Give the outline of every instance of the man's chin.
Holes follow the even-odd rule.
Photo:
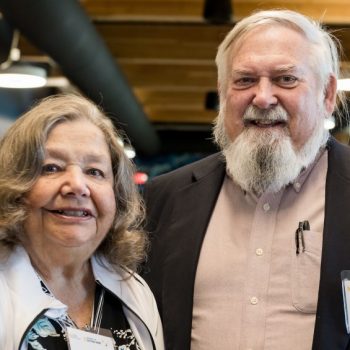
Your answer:
[[[270,145],[270,138],[274,138],[273,139],[277,138],[278,140],[282,137],[288,137],[289,139],[289,134],[287,129],[285,125],[284,126],[280,125],[272,126],[263,126],[249,125],[249,126],[244,127],[243,132],[248,133],[252,138],[261,137],[263,138],[262,145],[263,146],[265,142],[267,146],[269,143]]]
[[[327,138],[327,134],[324,130],[323,125],[319,124],[315,129],[313,134],[301,150],[295,150],[287,128],[268,128],[248,127],[237,137],[235,141],[228,144],[223,150],[226,159],[228,172],[236,183],[244,190],[259,195],[265,192],[277,192],[295,180],[302,170],[312,163],[320,149],[324,144]]]
[[[236,183],[245,191],[260,195],[265,191],[276,192],[295,179],[302,168],[298,166],[297,157],[290,139],[282,128],[247,128],[231,145],[224,150],[227,163],[227,168],[228,172]]]
[[[284,123],[279,123],[281,124],[276,124],[272,125],[268,124],[249,124],[244,127],[244,129],[249,129],[254,130],[257,132],[272,132],[270,133],[277,132],[286,133],[286,124]]]

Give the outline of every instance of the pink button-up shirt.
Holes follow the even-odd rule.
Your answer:
[[[201,252],[195,282],[191,350],[263,350],[311,350],[312,344],[319,284],[323,226],[324,222],[325,188],[327,165],[327,150],[319,156],[316,162],[303,171],[293,183],[275,194],[264,194],[258,198],[241,190],[227,175],[225,179],[206,233]],[[296,254],[295,235],[299,222],[309,220],[310,230],[304,231],[305,251]]]

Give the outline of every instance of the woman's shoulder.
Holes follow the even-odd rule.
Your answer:
[[[156,302],[152,292],[144,279],[135,272],[131,271],[124,267],[118,267],[112,268],[102,260],[95,257],[92,260],[92,266],[96,281],[113,293],[117,297],[120,299],[124,307],[124,311],[129,321],[135,317],[141,320],[147,325],[153,335],[157,335],[161,340],[162,329],[160,319]]]
[[[149,298],[153,298],[153,295],[146,281],[137,273],[125,267],[121,266],[111,266],[105,259],[98,257],[94,256],[92,259],[92,266],[95,279],[122,299],[125,296],[132,295],[140,297]]]

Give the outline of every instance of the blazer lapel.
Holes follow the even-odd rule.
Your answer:
[[[192,314],[194,284],[197,264],[203,239],[225,174],[224,162],[213,161],[213,170],[199,169],[193,175],[193,183],[179,190],[175,197],[173,210],[172,221],[168,227],[166,241],[164,254],[163,277],[163,324],[166,335],[167,333],[166,348],[179,350],[190,349]]]
[[[322,255],[319,294],[313,345],[313,350],[329,350],[346,349],[349,342],[349,336],[346,332],[343,304],[341,278],[340,275],[342,270],[350,270],[350,217],[349,213],[350,199],[350,154],[349,150],[332,139],[329,146],[329,154],[328,169],[326,187],[326,196],[325,219]]]

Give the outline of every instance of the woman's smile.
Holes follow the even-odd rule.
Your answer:
[[[88,121],[77,120],[70,122],[66,122],[56,125],[49,134],[45,146],[46,152],[41,174],[26,198],[29,210],[25,226],[30,245],[46,247],[53,243],[56,250],[61,246],[66,248],[70,246],[85,248],[92,253],[102,241],[112,225],[115,215],[116,207],[114,191],[114,180],[109,149],[101,130]]]

